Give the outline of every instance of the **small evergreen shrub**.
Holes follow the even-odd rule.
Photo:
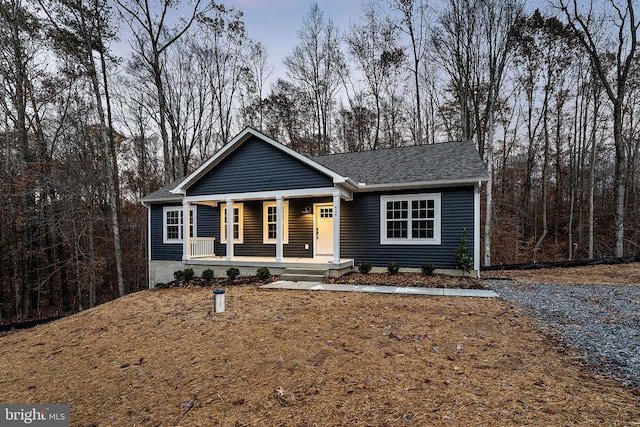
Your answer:
[[[367,275],[371,270],[371,264],[369,263],[364,262],[359,264],[358,269],[359,273]]]
[[[393,261],[388,264],[387,270],[390,275],[397,275],[399,272],[400,267],[398,263],[394,261]]]
[[[230,280],[234,280],[240,273],[239,269],[235,267],[231,267],[226,270],[226,274],[227,276]]]
[[[210,269],[207,269],[202,272],[202,278],[208,282],[210,282],[213,280],[214,276],[214,270]]]
[[[265,267],[261,267],[257,269],[256,275],[261,281],[265,281],[266,280],[271,276],[269,268]]]
[[[454,258],[456,261],[457,267],[462,270],[466,273],[470,273],[470,272],[474,265],[473,257],[469,253],[468,238],[468,234],[466,228],[463,228],[463,232],[460,241],[459,245],[456,249],[454,253]]]
[[[422,264],[422,273],[425,275],[429,276],[433,275],[435,268],[436,268],[434,264],[429,262],[426,262]]]
[[[184,271],[182,270],[176,270],[175,272],[174,270],[173,276],[175,280],[179,281],[184,279]]]
[[[183,270],[183,277],[185,281],[189,281],[189,280],[193,279],[194,275],[194,270],[191,268],[187,268]]]

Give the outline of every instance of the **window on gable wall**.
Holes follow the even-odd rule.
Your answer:
[[[179,244],[183,242],[184,238],[184,210],[182,206],[168,206],[163,208],[163,243],[168,244]],[[190,209],[190,230],[189,228],[190,237],[196,237],[196,227],[197,218],[195,206],[191,206]]]
[[[441,244],[441,193],[418,194],[385,196],[380,196],[380,244]]]
[[[276,201],[263,202],[263,244],[276,244],[276,226],[277,224]],[[288,244],[289,206],[289,201],[282,201],[283,213],[283,244]]]
[[[233,243],[243,244],[243,203],[233,203]],[[221,221],[221,243],[226,243],[227,239],[227,227],[227,218],[226,203],[220,203]]]

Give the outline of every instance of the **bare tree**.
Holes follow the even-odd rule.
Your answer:
[[[493,177],[493,152],[496,108],[504,78],[507,61],[512,50],[510,41],[513,27],[523,8],[522,0],[496,0],[482,1],[468,0],[462,1],[450,0],[439,21],[441,25],[434,31],[433,42],[442,63],[453,82],[460,108],[463,139],[468,140],[475,133],[480,154],[485,160],[490,178],[486,185],[485,192],[484,265],[491,265],[491,232],[493,201],[492,197]]]
[[[300,42],[293,51],[284,61],[289,77],[306,93],[313,102],[313,120],[316,130],[316,143],[314,149],[310,151],[317,154],[327,153],[330,147],[331,133],[330,125],[332,108],[346,68],[345,60],[340,48],[338,30],[332,19],[325,20],[324,16],[317,3],[313,3],[309,11],[303,19],[302,26],[298,33]]]
[[[166,98],[162,56],[167,49],[188,31],[198,15],[204,11],[200,8],[201,0],[195,0],[190,9],[189,16],[174,28],[170,28],[168,19],[182,4],[171,0],[161,0],[159,4],[145,0],[115,0],[119,6],[123,17],[133,31],[134,41],[132,46],[137,53],[147,66],[156,90],[159,123],[161,138],[163,142],[164,176],[165,184],[177,178],[171,166],[171,144],[166,123],[168,111]]]
[[[29,128],[28,103],[30,96],[30,81],[29,74],[37,50],[33,41],[39,37],[40,25],[35,12],[18,0],[12,0],[0,3],[0,61],[3,89],[7,98],[3,104],[7,122],[11,121],[11,128],[7,125],[5,129],[8,146],[6,151],[7,159],[6,168],[11,192],[17,203],[13,204],[11,215],[14,224],[10,227],[14,242],[10,267],[14,275],[15,309],[19,318],[29,317],[33,304],[32,294],[38,291],[38,257],[37,214],[34,208],[39,185],[37,172],[34,168],[36,157],[36,150],[32,149],[28,132]],[[25,264],[19,261],[26,260]]]
[[[414,92],[413,101],[413,107],[414,109],[412,117],[413,138],[414,144],[420,144],[424,142],[425,134],[429,134],[429,130],[423,131],[423,101],[421,97],[421,63],[425,58],[427,46],[428,31],[427,20],[427,5],[425,0],[390,0],[391,4],[400,12],[401,16],[399,26],[406,34],[409,38],[409,46],[411,53],[410,58],[411,62],[410,73],[411,71]]]
[[[366,79],[369,94],[373,97],[376,116],[374,138],[370,148],[376,149],[380,147],[380,130],[382,118],[382,110],[381,99],[388,84],[398,84],[397,73],[393,70],[398,70],[404,61],[405,55],[401,47],[397,46],[398,32],[398,27],[381,16],[374,3],[368,3],[364,8],[364,21],[360,24],[352,24],[346,39],[350,54]]]
[[[620,1],[610,0],[605,3],[609,5],[609,14],[606,22],[615,29],[606,40],[598,36],[602,26],[597,22],[592,0],[583,10],[578,5],[577,0],[559,0],[558,7],[562,12],[568,23],[574,30],[581,45],[592,61],[594,69],[602,84],[613,109],[613,132],[615,148],[614,228],[614,257],[624,257],[624,211],[627,171],[626,146],[623,133],[623,112],[625,96],[627,91],[629,77],[637,49],[637,34],[640,23],[636,20],[633,0]],[[616,57],[612,76],[604,65],[605,56]],[[609,46],[614,46],[614,53],[609,50]]]
[[[107,114],[103,102],[108,93],[106,87],[102,85],[98,76],[107,72],[104,67],[105,61],[101,61],[102,67],[101,71],[96,64],[94,53],[98,52],[101,58],[106,52],[105,47],[109,39],[114,37],[114,33],[109,21],[109,10],[107,4],[101,0],[94,0],[87,4],[77,0],[69,0],[58,4],[54,4],[52,9],[56,11],[57,15],[53,16],[46,7],[48,17],[53,29],[53,37],[60,52],[78,59],[90,81],[94,99],[99,125],[101,146],[103,151],[103,158],[105,165],[109,205],[111,213],[111,229],[113,234],[114,250],[119,295],[123,297],[126,293],[123,274],[122,257],[118,209],[119,204],[117,186],[113,171],[117,171],[117,166],[113,163],[118,161],[113,156],[114,151],[111,146],[110,129],[107,123]],[[102,79],[103,84],[107,79]]]
[[[264,109],[265,85],[267,81],[271,76],[274,70],[270,60],[270,56],[267,47],[261,42],[250,42],[248,55],[249,67],[248,79],[245,83],[245,89],[242,95],[243,106],[242,107],[244,117],[242,119],[245,125],[250,125],[257,129],[262,130],[264,122]]]
[[[198,19],[200,32],[199,41],[195,46],[201,68],[206,79],[212,99],[211,105],[214,121],[219,137],[219,141],[223,144],[229,141],[232,137],[234,115],[242,87],[251,77],[251,69],[245,64],[249,63],[248,55],[251,44],[244,25],[241,11],[219,5],[212,8],[212,16],[202,15]]]

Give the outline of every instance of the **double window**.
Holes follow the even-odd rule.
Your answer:
[[[233,203],[233,243],[243,243],[243,203]],[[221,243],[227,243],[227,214],[226,203],[220,204],[221,218]]]
[[[420,194],[381,196],[380,201],[380,244],[440,244],[441,209],[440,205],[441,197],[440,193],[429,193],[427,194]]]
[[[184,210],[182,206],[163,207],[163,243],[168,244],[175,244],[182,243],[184,239]],[[190,219],[189,233],[190,237],[195,237],[197,228],[196,222],[197,220],[196,210],[195,206],[191,206],[189,211]]]
[[[276,202],[263,202],[263,244],[276,244],[277,213],[276,210],[277,206]],[[288,244],[289,208],[289,201],[283,201],[282,204],[283,211],[282,216],[282,222],[283,231],[282,244]]]

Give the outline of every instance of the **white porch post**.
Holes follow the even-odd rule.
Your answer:
[[[283,200],[282,196],[277,196],[276,199],[276,262],[282,262],[283,258]]]
[[[190,202],[183,202],[183,222],[182,226],[183,240],[183,260],[188,260],[192,257],[191,250],[191,242],[190,229],[191,225],[190,210]]]
[[[340,262],[340,210],[340,194],[336,192],[333,196],[333,264],[339,264]]]
[[[233,239],[234,235],[233,230],[234,221],[233,210],[233,199],[226,199],[226,239],[226,261],[232,261],[234,254],[234,250]]]

